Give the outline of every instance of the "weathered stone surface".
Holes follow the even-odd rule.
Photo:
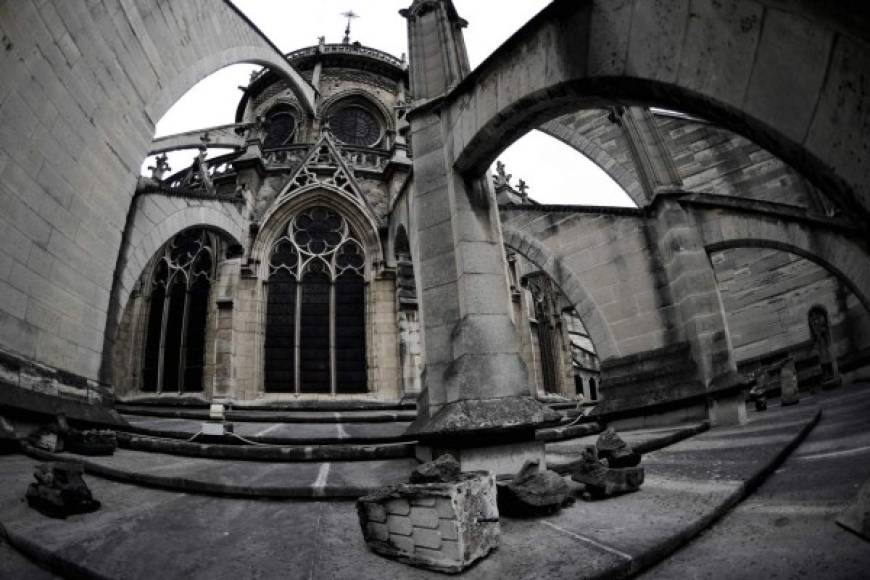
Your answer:
[[[857,495],[855,502],[836,518],[836,522],[841,526],[857,534],[870,542],[870,480],[867,480],[860,489]]]
[[[494,476],[487,472],[461,473],[455,481],[388,486],[373,494],[360,498],[357,502],[357,513],[367,545],[375,552],[408,564],[442,572],[457,573],[488,554],[498,546],[500,534],[499,517]],[[388,512],[386,526],[379,520]],[[403,509],[395,510],[399,504]]]
[[[35,465],[34,474],[36,482],[29,485],[26,494],[26,498],[29,505],[41,513],[50,517],[63,519],[69,515],[92,512],[100,508],[100,502],[93,499],[92,494],[82,478],[83,470],[83,465],[79,463],[63,462],[53,462]]]
[[[607,466],[615,468],[633,467],[638,465],[641,460],[640,454],[634,452],[631,448],[616,432],[612,427],[608,427],[598,438],[596,442],[596,450],[599,460],[607,461]]]
[[[569,498],[570,488],[561,476],[554,472],[547,470],[541,471],[538,461],[529,461],[525,463],[523,467],[510,482],[498,485],[498,498],[500,514],[516,516],[524,516],[543,515],[553,513],[562,507]]]
[[[101,430],[93,429],[81,431],[81,430],[72,429],[64,435],[64,447],[67,452],[90,456],[108,455],[112,455],[117,447],[117,439],[114,431],[110,430]]]
[[[781,394],[781,399],[782,405],[786,406],[796,404],[800,401],[798,390],[797,376],[794,359],[790,358],[782,367],[780,372]]]
[[[529,428],[560,419],[558,414],[530,397],[519,396],[498,398],[461,400],[445,405],[424,424],[415,423],[408,432],[424,437],[439,437],[447,435],[451,436],[484,431],[492,432],[514,430],[520,428]]]
[[[584,497],[591,499],[601,499],[635,491],[640,487],[644,479],[644,469],[640,467],[612,468],[607,467],[595,459],[594,452],[588,449],[583,460],[573,466],[572,477],[573,481],[584,484],[586,493]]]
[[[460,474],[460,463],[449,453],[440,456],[432,461],[422,464],[413,471],[410,478],[411,484],[436,483],[445,483],[456,481]]]
[[[63,443],[63,439],[57,431],[57,427],[51,426],[40,429],[28,437],[29,444],[36,448],[54,453],[59,452],[64,450]]]

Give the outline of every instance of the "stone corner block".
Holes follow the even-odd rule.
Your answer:
[[[495,477],[489,472],[462,473],[457,481],[446,483],[402,484],[385,487],[357,501],[357,512],[365,540],[369,548],[379,554],[412,565],[442,572],[457,573],[486,556],[499,545],[500,529],[496,493]]]

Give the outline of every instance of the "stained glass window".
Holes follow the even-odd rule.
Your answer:
[[[265,391],[270,392],[322,393],[361,393],[367,390],[365,350],[365,294],[364,273],[365,259],[361,244],[357,242],[346,219],[330,208],[315,206],[302,211],[291,219],[280,238],[273,244],[270,259],[265,350]]]
[[[263,149],[269,149],[283,147],[291,143],[296,129],[296,118],[288,107],[277,106],[266,115],[265,130],[265,136],[263,140]]]
[[[329,118],[329,126],[333,135],[346,144],[360,146],[374,146],[380,139],[381,133],[379,124],[374,115],[361,106],[349,105],[341,108],[332,113]]]
[[[152,274],[144,355],[142,390],[148,392],[188,392],[202,391],[205,347],[205,337],[210,289],[214,278],[215,259],[217,239],[214,235],[203,229],[194,228],[180,233],[170,240],[160,251]]]

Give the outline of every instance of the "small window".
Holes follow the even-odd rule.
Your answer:
[[[271,149],[283,147],[292,143],[296,128],[296,119],[289,107],[280,105],[270,110],[266,117],[265,126],[265,136],[263,142],[263,149]]]
[[[370,147],[378,143],[381,136],[380,125],[374,115],[360,105],[349,105],[340,108],[329,116],[329,126],[333,135],[345,144]]]

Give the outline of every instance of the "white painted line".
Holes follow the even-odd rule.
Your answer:
[[[263,436],[272,431],[280,427],[284,424],[280,423],[279,423],[272,425],[257,433],[256,436]]]
[[[803,456],[796,456],[794,460],[813,460],[847,456],[861,454],[870,451],[870,445],[856,448],[838,451],[823,453],[812,454]]]
[[[323,496],[329,473],[331,464],[327,462],[321,464],[317,477],[312,486],[313,487],[315,496]]]
[[[337,432],[340,439],[348,438],[350,436],[346,431],[342,423],[337,421],[336,426]],[[335,413],[336,420],[341,422],[341,417],[340,413]]]
[[[633,557],[630,555],[617,549],[587,537],[578,534],[560,527],[548,521],[542,521],[541,523],[566,534],[576,539],[596,547],[606,552],[628,561],[633,561]]]

